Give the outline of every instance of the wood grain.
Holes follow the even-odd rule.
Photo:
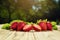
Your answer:
[[[13,31],[2,29],[0,27],[0,40],[60,40],[60,31],[56,30],[51,31],[47,31],[35,32],[25,32],[17,31]]]

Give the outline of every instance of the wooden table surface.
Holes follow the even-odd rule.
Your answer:
[[[60,40],[60,31],[56,30],[50,31],[36,32],[22,32],[18,31],[20,32],[12,31],[8,30],[0,29],[0,40]]]

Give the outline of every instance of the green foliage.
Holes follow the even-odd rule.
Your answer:
[[[9,18],[9,15],[7,10],[5,9],[1,10],[1,13],[0,14],[2,18]]]
[[[11,18],[12,20],[19,19],[17,15],[15,14],[17,13],[12,13]]]
[[[17,20],[20,19],[24,21],[32,21],[32,22],[36,22],[36,20],[40,19],[40,18],[46,18],[47,15],[49,15],[49,10],[50,10],[56,7],[56,5],[52,2],[52,0],[45,0],[45,1],[37,2],[37,3],[32,1],[25,0],[23,1],[23,0],[17,0],[17,2],[15,2],[15,0],[2,0],[0,1],[0,15],[2,18],[9,18],[9,20],[16,20],[17,19]],[[36,6],[36,10],[33,10],[32,7],[34,5]],[[37,10],[37,8],[39,9]],[[41,6],[41,9],[40,9]],[[37,10],[37,11],[36,11]]]

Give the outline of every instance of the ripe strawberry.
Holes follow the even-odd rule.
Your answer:
[[[47,25],[47,30],[52,30],[52,25],[48,20]]]
[[[23,27],[27,24],[24,22],[19,22],[17,27],[17,31],[19,31],[23,30]]]
[[[41,30],[45,30],[43,31],[47,30],[47,27],[46,22],[42,22],[44,21],[40,22],[38,25],[43,29]]]
[[[11,24],[10,29],[16,30],[18,23],[19,22],[15,22]]]
[[[26,25],[25,25],[23,29],[24,31],[28,31],[32,30],[33,26],[32,28],[32,24],[28,24]]]
[[[47,19],[44,20],[40,19],[41,20],[37,20],[38,25],[41,27],[42,31],[48,30],[47,29],[47,24],[46,26]]]
[[[41,31],[41,27],[38,25],[37,24],[33,24],[33,29],[36,31]]]

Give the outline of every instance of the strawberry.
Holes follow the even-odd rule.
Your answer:
[[[37,24],[33,24],[33,29],[36,31],[41,31],[41,27],[38,25]]]
[[[19,22],[17,27],[17,31],[19,31],[23,30],[23,27],[27,24],[24,22]]]
[[[47,30],[52,30],[52,25],[48,20],[47,25]]]
[[[38,25],[41,27],[42,31],[46,31],[47,29],[47,24],[46,26],[47,19],[45,20],[41,20],[41,19],[37,21]]]
[[[11,24],[10,29],[16,30],[18,23],[19,22],[15,22]]]
[[[33,26],[32,28],[32,24],[28,24],[26,25],[25,25],[23,29],[24,31],[28,31],[32,30]]]
[[[47,27],[46,22],[40,22],[38,25],[43,29],[41,30],[45,30],[43,31],[47,30]]]

